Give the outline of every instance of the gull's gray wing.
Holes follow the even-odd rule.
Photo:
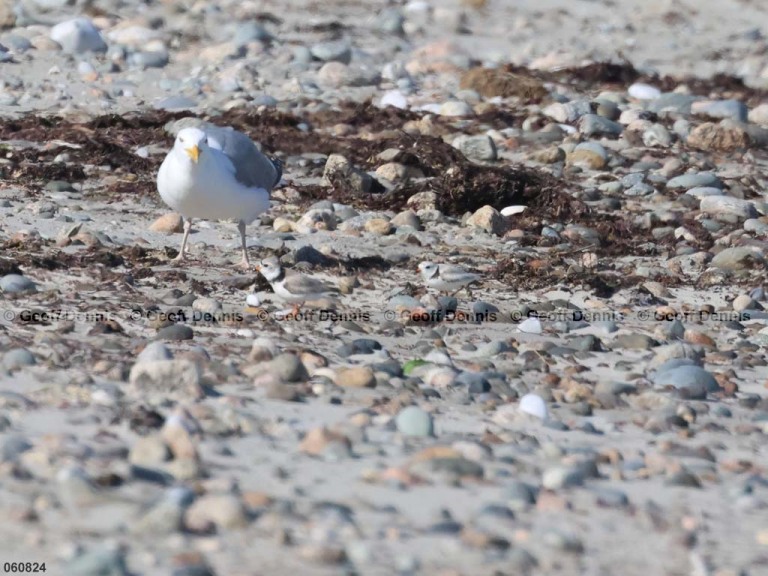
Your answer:
[[[209,137],[209,143],[212,147],[220,149],[230,160],[235,168],[235,176],[238,181],[245,186],[263,188],[269,191],[279,183],[282,176],[282,162],[272,160],[260,152],[252,140],[245,134],[235,130],[231,127],[220,127],[210,123],[204,123],[201,127]]]
[[[339,292],[338,288],[333,286],[313,277],[304,275],[288,275],[284,283],[284,287],[293,294],[300,295],[309,295],[330,294]]]

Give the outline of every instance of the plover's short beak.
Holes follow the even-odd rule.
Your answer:
[[[255,268],[256,271],[259,272],[261,271],[261,267],[260,265],[256,265]]]
[[[198,145],[195,145],[190,148],[185,148],[185,151],[196,164],[197,164],[200,152]]]

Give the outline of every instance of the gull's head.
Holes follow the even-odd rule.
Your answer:
[[[178,134],[174,146],[176,149],[189,157],[194,163],[198,162],[200,154],[208,149],[208,141],[206,133],[198,128],[191,127],[182,129]]]
[[[422,276],[425,281],[435,276],[438,272],[438,265],[432,262],[426,261],[422,262],[418,265],[418,269]]]
[[[282,275],[282,268],[278,259],[274,257],[270,257],[261,261],[258,267],[259,272],[265,277],[267,281],[272,282],[276,281]]]

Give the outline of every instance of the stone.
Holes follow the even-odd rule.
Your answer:
[[[706,151],[731,151],[748,148],[750,144],[750,140],[749,136],[745,130],[737,126],[733,126],[725,124],[705,123],[698,126],[691,131],[687,138],[687,143],[691,146],[698,149]]]
[[[708,187],[723,188],[723,183],[716,175],[711,172],[700,172],[684,174],[672,178],[666,183],[666,188],[672,190],[678,190],[682,189],[686,190],[699,187]]]
[[[194,333],[191,327],[181,324],[171,324],[173,325],[166,326],[157,331],[156,340],[178,341],[189,340],[194,339]]]
[[[101,547],[84,551],[63,566],[63,572],[64,576],[129,576],[129,572],[125,560],[125,552],[120,548],[108,546]]]
[[[428,437],[434,435],[434,424],[432,416],[418,406],[409,406],[400,410],[395,419],[395,423],[398,431],[405,436]]]
[[[2,364],[3,368],[9,371],[15,371],[27,366],[31,366],[36,364],[36,360],[34,355],[30,351],[25,348],[16,348],[8,351],[3,355]]]
[[[136,363],[169,360],[173,359],[173,355],[171,351],[164,343],[157,341],[152,341],[147,344],[137,357]]]
[[[558,146],[552,146],[548,148],[534,152],[530,157],[533,160],[545,164],[552,164],[566,160],[566,154],[564,150]]]
[[[766,262],[764,257],[759,250],[751,247],[735,247],[722,250],[713,257],[710,263],[712,267],[727,271],[749,270],[758,267],[765,267]]]
[[[299,357],[294,354],[288,353],[284,353],[277,356],[273,359],[263,364],[263,371],[271,375],[281,382],[290,383],[304,382],[309,379],[309,373]]]
[[[186,359],[175,359],[173,360],[160,360],[138,363],[134,365],[129,374],[129,383],[133,394],[138,397],[163,396],[183,401],[188,401],[203,398],[205,394],[201,386],[201,373],[197,363]]]
[[[594,142],[584,142],[577,145],[575,149],[568,155],[566,160],[568,165],[576,166],[593,170],[600,170],[606,167],[608,160],[608,155],[604,147],[598,143]]]
[[[347,388],[374,388],[376,384],[375,374],[371,368],[366,366],[356,366],[358,367],[340,368],[335,374],[334,381],[336,385]]]
[[[466,224],[469,227],[482,230],[488,233],[500,236],[504,233],[506,227],[504,219],[496,209],[490,206],[486,205],[477,210],[467,221]]]
[[[352,57],[352,51],[349,42],[345,40],[334,40],[319,43],[310,47],[310,51],[312,56],[317,59],[325,62],[336,61],[345,64],[349,64]]]
[[[716,218],[721,214],[726,214],[735,216],[742,220],[757,217],[758,214],[753,203],[746,200],[720,195],[712,195],[703,197],[700,203],[700,211],[708,213]]]
[[[389,162],[378,167],[375,172],[377,179],[382,179],[390,182],[394,184],[404,183],[408,181],[408,167],[403,164],[395,162]]]
[[[167,446],[159,436],[152,435],[139,438],[131,448],[128,459],[132,465],[148,468],[152,468],[160,466],[171,458],[171,454]]]
[[[33,281],[26,277],[18,274],[8,274],[0,278],[0,289],[5,293],[14,294],[31,293],[37,291],[37,286]]]
[[[474,116],[474,111],[470,105],[462,101],[456,100],[450,100],[441,105],[438,113],[442,116],[459,117]]]
[[[561,124],[573,124],[584,116],[592,113],[592,106],[590,101],[586,100],[581,100],[564,103],[557,102],[547,106],[542,111],[543,114]]]
[[[760,125],[764,127],[768,127],[768,103],[762,103],[754,108],[749,112],[748,117],[749,122]]]
[[[737,100],[730,99],[728,100],[702,101],[694,102],[691,106],[691,113],[695,115],[701,115],[716,119],[724,119],[726,118],[745,123],[748,119],[748,109],[745,104]]]
[[[195,501],[185,512],[184,521],[186,528],[195,533],[206,533],[213,527],[226,530],[241,529],[247,526],[248,520],[244,506],[240,499],[234,495],[226,494],[206,494]]]
[[[624,131],[624,126],[607,118],[592,113],[582,116],[579,120],[579,132],[587,137],[598,136],[609,136],[618,137]]]
[[[351,441],[344,435],[334,431],[329,430],[324,427],[311,429],[304,437],[299,446],[299,450],[304,453],[314,456],[328,455],[347,456],[351,456]]]
[[[657,99],[662,95],[661,91],[657,88],[648,84],[642,83],[635,83],[630,85],[627,92],[633,98],[640,100],[653,100]]]
[[[394,228],[388,220],[381,218],[373,218],[366,221],[364,226],[364,230],[376,236],[385,236],[394,233]]]
[[[548,412],[546,402],[539,396],[535,394],[525,394],[520,400],[518,407],[519,411],[537,418],[541,420],[546,420],[548,417]]]
[[[549,490],[557,490],[580,486],[584,484],[585,479],[585,475],[581,468],[576,466],[571,467],[565,466],[560,466],[548,469],[543,473],[542,480],[542,486]]]
[[[348,66],[342,62],[334,61],[324,63],[318,72],[317,77],[318,84],[322,87],[339,88],[349,84],[351,78],[351,74]]]
[[[152,231],[168,234],[179,233],[183,232],[183,219],[181,215],[176,213],[168,213],[158,218],[150,225],[149,229]]]
[[[91,21],[86,18],[76,18],[59,23],[52,28],[50,34],[50,38],[58,43],[62,48],[66,52],[77,54],[81,54],[89,52],[106,52],[107,46],[98,30]]]
[[[484,162],[491,162],[497,160],[497,151],[494,142],[489,136],[483,135],[472,136],[468,135],[461,135],[454,140],[452,145],[459,150],[469,159]]]
[[[706,370],[698,366],[685,366],[685,365],[662,370],[658,370],[653,379],[654,384],[658,387],[671,386],[683,393],[687,399],[705,399],[708,393],[720,391],[721,388],[714,376]]]

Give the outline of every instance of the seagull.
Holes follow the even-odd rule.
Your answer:
[[[229,127],[225,128],[204,122],[200,127],[188,127],[179,131],[173,146],[160,167],[157,178],[157,188],[164,202],[184,217],[184,230],[180,252],[174,261],[184,260],[192,219],[237,219],[242,245],[242,267],[250,268],[246,244],[245,227],[269,209],[270,191],[279,183],[282,176],[282,164],[277,160],[271,160],[260,152],[248,136]]]
[[[440,292],[446,291],[454,294],[471,284],[479,281],[481,277],[477,274],[469,272],[463,268],[455,265],[445,264],[437,264],[429,261],[425,261],[418,264],[418,269],[425,283],[428,288],[433,288]]]
[[[295,304],[294,313],[298,312],[300,305],[309,300],[317,300],[324,297],[339,294],[339,289],[316,278],[298,273],[287,273],[280,264],[278,258],[271,257],[261,261],[257,268],[271,286],[278,297],[287,302]]]

